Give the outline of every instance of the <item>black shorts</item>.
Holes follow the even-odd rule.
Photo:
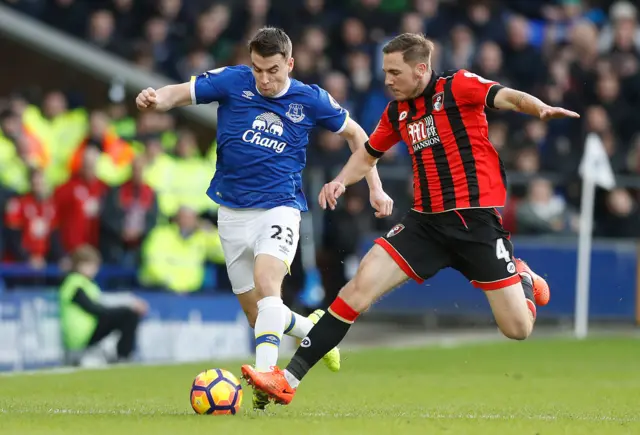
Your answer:
[[[420,283],[436,274],[440,270],[450,266],[459,271],[476,287],[486,290],[495,290],[520,282],[513,256],[513,246],[509,239],[509,233],[503,228],[500,214],[495,209],[481,208],[457,210],[434,214],[426,214],[410,210],[399,224],[395,225],[385,236],[378,238],[375,242],[387,252],[409,277]]]

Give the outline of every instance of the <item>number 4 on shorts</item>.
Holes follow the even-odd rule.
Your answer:
[[[501,238],[496,240],[496,256],[498,259],[502,259],[507,263],[511,261],[511,257],[508,250],[506,248],[504,244],[504,240]]]

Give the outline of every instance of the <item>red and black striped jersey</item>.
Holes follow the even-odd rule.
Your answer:
[[[503,207],[506,199],[506,177],[503,164],[488,137],[488,127],[484,107],[492,107],[497,91],[503,87],[494,81],[487,80],[466,70],[459,70],[449,75],[439,75],[434,72],[430,81],[421,95],[411,100],[389,102],[376,129],[365,146],[368,152],[375,157],[379,157],[398,142],[405,141],[412,159],[414,200],[413,208],[418,212],[435,213],[454,209]]]

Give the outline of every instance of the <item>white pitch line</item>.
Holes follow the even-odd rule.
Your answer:
[[[572,421],[599,422],[630,423],[640,422],[640,417],[585,416],[537,414],[531,415],[499,414],[462,414],[431,413],[415,414],[401,412],[396,414],[385,414],[385,416],[415,419],[446,420],[503,420],[507,421],[518,420],[543,421]],[[153,411],[145,411],[133,409],[109,410],[85,410],[57,408],[53,408],[43,412],[34,412],[33,410],[19,409],[14,410],[0,409],[0,414],[24,414],[71,415],[121,415],[144,416],[174,416],[193,415],[189,412]],[[315,412],[299,414],[304,417],[360,418],[365,417],[370,418],[382,415],[377,413],[342,413]]]

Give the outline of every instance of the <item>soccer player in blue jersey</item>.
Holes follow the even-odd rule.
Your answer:
[[[320,126],[345,138],[354,153],[369,140],[365,132],[325,90],[315,85],[307,85],[289,77],[294,65],[291,41],[285,32],[276,28],[267,27],[260,30],[248,44],[252,67],[242,65],[219,68],[192,78],[191,82],[167,86],[157,90],[150,88],[143,90],[136,99],[137,107],[143,111],[165,111],[181,106],[218,102],[217,159],[216,172],[207,191],[208,196],[219,204],[218,227],[231,284],[255,332],[256,344],[256,371],[269,371],[276,365],[280,340],[283,333],[303,339],[323,312],[317,312],[306,318],[291,311],[281,300],[281,285],[295,256],[299,238],[301,212],[307,211],[307,203],[302,190],[302,171],[305,166],[308,135],[315,126]],[[370,200],[378,218],[391,215],[393,203],[383,190],[375,166],[366,178],[370,188]],[[335,372],[340,368],[340,356],[336,347],[325,356],[325,364]],[[263,409],[269,401],[263,394],[254,398],[254,408]]]

